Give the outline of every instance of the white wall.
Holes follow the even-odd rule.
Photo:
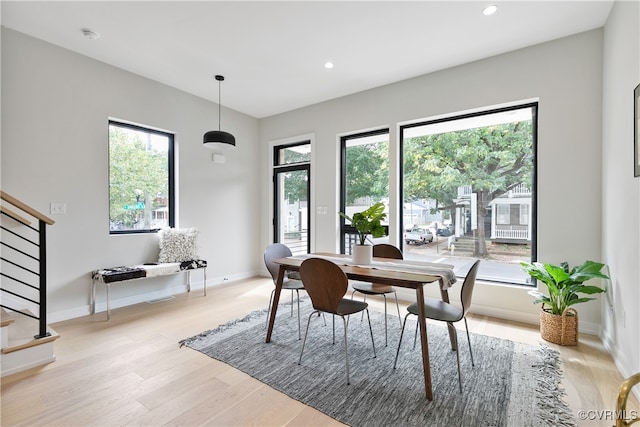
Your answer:
[[[602,338],[614,356],[614,360],[625,377],[640,372],[640,280],[640,177],[633,178],[633,90],[640,82],[640,3],[616,1],[606,24],[604,34],[603,98],[603,141],[602,150],[603,178],[602,223],[603,241],[602,258],[609,265],[611,276],[610,289],[603,301]]]
[[[316,226],[312,232],[316,237],[314,251],[335,251],[338,247],[338,190],[339,168],[337,135],[376,127],[391,126],[392,163],[397,161],[397,124],[404,121],[430,117],[524,100],[539,99],[538,174],[539,195],[538,228],[539,260],[556,263],[566,260],[573,265],[588,259],[597,260],[601,258],[601,205],[602,29],[573,36],[329,101],[260,120],[261,157],[266,157],[270,141],[302,134],[314,133],[316,144],[312,166],[316,172],[311,191],[315,194],[315,205],[310,207]],[[537,323],[539,306],[533,306],[531,297],[521,288],[480,284],[474,294],[474,311]],[[269,164],[261,162],[262,179],[260,207],[262,220],[261,241],[264,246],[270,242]],[[600,303],[592,302],[579,306],[581,331],[599,333]],[[391,224],[397,224],[397,166],[392,165],[391,199],[396,203],[390,210]],[[317,215],[315,206],[328,206],[328,215]],[[390,239],[397,242],[398,230],[392,228]],[[389,60],[403,60],[390,56]]]
[[[175,132],[178,158],[178,226],[199,228],[199,255],[210,263],[208,271],[210,285],[223,280],[249,276],[260,270],[258,251],[251,242],[236,236],[258,236],[258,119],[222,108],[222,127],[236,136],[237,147],[226,155],[226,164],[213,164],[210,151],[202,146],[202,134],[217,127],[217,104],[202,99],[8,29],[2,28],[2,107],[1,186],[4,191],[46,214],[49,214],[49,202],[66,202],[67,214],[51,216],[57,222],[48,229],[49,314],[52,321],[88,313],[90,282],[89,271],[99,268],[158,260],[157,234],[110,236],[108,230],[108,148],[107,119],[113,117]],[[113,285],[112,292],[113,307],[169,294],[184,287],[184,277],[175,276],[135,282],[134,286]],[[100,289],[98,300],[104,302],[104,290]],[[202,276],[194,274],[195,286]],[[215,70],[201,70],[213,76]]]

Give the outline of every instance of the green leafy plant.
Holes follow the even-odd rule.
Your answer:
[[[607,275],[600,273],[605,264],[590,261],[586,261],[570,270],[568,262],[562,262],[560,266],[547,263],[543,264],[538,262],[530,263],[524,262],[520,263],[524,270],[532,277],[546,285],[548,292],[548,296],[537,290],[527,292],[536,298],[535,303],[547,304],[550,308],[552,314],[560,315],[570,306],[596,299],[589,297],[582,297],[578,294],[584,294],[588,295],[605,292],[605,290],[597,286],[587,286],[582,283],[594,278],[608,279]]]
[[[383,237],[385,234],[385,230],[381,223],[386,217],[386,213],[383,212],[385,207],[382,202],[378,202],[367,209],[361,212],[353,214],[352,218],[341,212],[338,212],[340,216],[350,221],[352,226],[357,230],[359,239],[360,245],[365,245],[367,236],[370,234],[374,237]]]

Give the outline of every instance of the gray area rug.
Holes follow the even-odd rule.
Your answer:
[[[359,315],[351,317],[348,329],[348,338],[351,385],[346,384],[342,321],[336,317],[336,344],[332,345],[332,318],[327,316],[325,325],[322,317],[313,316],[301,366],[298,361],[302,343],[298,338],[296,315],[290,316],[289,306],[281,304],[270,343],[266,344],[266,311],[254,312],[243,318],[181,341],[180,345],[192,348],[242,371],[270,386],[348,425],[360,426],[573,426],[576,422],[562,397],[565,393],[559,386],[562,376],[559,353],[545,346],[537,347],[477,334],[471,334],[475,367],[471,363],[464,330],[459,332],[463,393],[459,392],[455,353],[451,350],[446,327],[436,323],[427,323],[434,400],[426,401],[419,343],[413,350],[415,316],[408,319],[397,369],[392,369],[401,329],[397,316],[388,316],[389,346],[384,347],[384,314],[370,311],[377,353],[374,359],[366,317],[362,322]],[[308,299],[301,303],[303,337],[310,308]]]

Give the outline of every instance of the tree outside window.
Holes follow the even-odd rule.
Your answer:
[[[125,123],[109,121],[109,228],[111,234],[156,231],[164,227],[173,226],[173,146],[174,138],[172,134]]]

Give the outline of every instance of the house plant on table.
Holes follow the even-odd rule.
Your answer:
[[[368,235],[375,237],[383,237],[386,231],[380,222],[386,218],[386,213],[384,213],[385,206],[382,202],[378,202],[361,212],[353,214],[352,218],[339,211],[339,215],[351,222],[351,225],[357,230],[359,244],[353,246],[353,258],[352,260],[354,264],[366,265],[371,263],[373,246],[367,244],[366,241]]]
[[[543,303],[540,315],[540,326],[542,338],[553,343],[564,345],[576,345],[578,340],[578,315],[576,310],[570,306],[596,299],[578,295],[585,294],[590,295],[606,291],[598,286],[583,285],[586,281],[596,278],[608,279],[607,275],[600,273],[605,264],[590,261],[586,261],[580,265],[570,268],[567,262],[562,262],[559,266],[551,264],[520,262],[523,269],[533,278],[543,283],[547,286],[548,296],[537,290],[527,292],[536,298],[535,303]]]

